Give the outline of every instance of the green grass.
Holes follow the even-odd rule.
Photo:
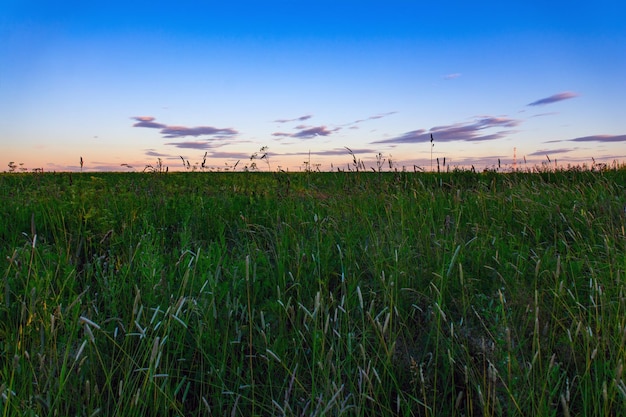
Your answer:
[[[349,416],[394,415],[438,416],[626,415],[626,384],[622,376],[626,353],[626,170],[618,168],[593,172],[575,169],[529,173],[457,172],[439,174],[394,172],[280,173],[0,174],[0,247],[3,263],[0,304],[0,415],[73,415],[224,415]]]

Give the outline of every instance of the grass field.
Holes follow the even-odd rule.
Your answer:
[[[0,174],[0,247],[3,262],[0,307],[0,411],[3,416],[81,416],[210,415],[361,416],[406,415],[607,416],[626,415],[626,232],[626,169],[551,171],[501,174],[493,172],[411,173],[396,172],[276,173],[243,172],[239,173]]]

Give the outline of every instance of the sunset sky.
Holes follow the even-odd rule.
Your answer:
[[[491,167],[499,162],[512,167],[515,148],[518,168],[548,161],[577,164],[626,160],[626,6],[622,0],[501,2],[368,0],[264,1],[179,1],[168,4],[151,1],[99,2],[3,0],[0,8],[0,171],[7,171],[9,162],[46,171],[79,171],[82,157],[85,171],[140,171],[160,158],[170,170],[183,170],[181,157],[192,165],[201,164],[206,153],[205,167],[229,169],[239,160],[237,171],[250,164],[250,156],[266,145],[270,162],[258,161],[260,169],[299,171],[309,166],[323,170],[346,168],[352,161],[346,146],[370,168],[379,153],[399,168],[417,165],[430,170],[431,154],[453,166]]]

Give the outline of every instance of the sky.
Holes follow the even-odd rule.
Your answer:
[[[551,163],[578,165],[626,160],[626,6],[622,0],[571,1],[470,2],[466,1],[428,2],[401,0],[232,1],[118,2],[2,0],[0,6],[0,163],[6,172],[11,162],[23,170],[70,171],[83,171],[142,171],[159,163],[171,170],[198,169],[241,170],[254,164],[260,170],[345,170],[353,164],[353,155],[369,169],[384,161],[385,168],[430,170],[438,159],[449,167],[522,168]]]

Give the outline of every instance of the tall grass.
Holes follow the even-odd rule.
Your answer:
[[[510,174],[459,172],[436,174],[396,172],[279,173],[81,174],[0,175],[0,250],[5,261],[0,310],[0,411],[2,415],[275,415],[296,416],[349,415],[618,415],[626,413],[626,387],[622,375],[626,357],[625,240],[626,172],[618,169],[594,172],[576,170]]]

